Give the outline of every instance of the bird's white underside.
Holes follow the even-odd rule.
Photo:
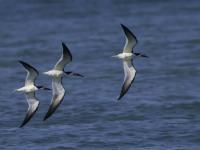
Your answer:
[[[59,102],[63,97],[65,92],[65,89],[63,88],[61,80],[62,80],[63,71],[61,71],[53,69],[54,70],[51,70],[43,73],[45,74],[52,77],[52,87],[53,91],[52,95],[53,95],[51,102],[52,104],[54,101],[54,104]]]
[[[61,77],[53,77],[52,81],[53,95],[51,102],[52,104],[53,102],[56,106],[60,101],[60,99],[61,101],[65,93],[65,90],[63,86],[62,87]]]
[[[26,93],[26,97],[29,107],[29,108],[34,110],[38,107],[39,103],[39,102],[36,98],[34,92],[28,92],[30,93]]]
[[[51,70],[43,73],[46,75],[53,77],[61,77],[63,75],[63,71],[53,69]]]

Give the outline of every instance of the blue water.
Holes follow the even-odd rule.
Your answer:
[[[75,150],[175,150],[200,150],[200,97],[199,90],[200,82],[199,78],[200,74],[200,2],[196,0],[171,1],[147,0],[140,1],[124,0],[79,1],[49,0],[22,1],[13,0],[9,1],[0,1],[0,67],[1,71],[0,80],[0,149],[41,150],[60,150],[64,149]],[[23,86],[26,74],[23,68],[16,60],[22,60],[28,62],[42,72],[50,70],[59,58],[62,51],[61,42],[65,42],[70,49],[73,56],[73,62],[66,66],[65,70],[78,72],[84,75],[85,79],[77,78],[65,78],[63,82],[67,92],[63,102],[54,115],[45,122],[42,121],[51,99],[51,92],[38,91],[37,96],[40,101],[40,109],[28,124],[23,128],[18,128],[25,116],[27,104],[23,94],[12,94],[12,90]],[[117,101],[123,79],[123,71],[121,62],[110,57],[122,51],[124,43],[124,35],[119,23],[125,24],[135,33],[139,41],[135,51],[144,53],[150,57],[149,59],[135,59],[134,64],[137,70],[137,76],[133,86],[121,101]],[[41,74],[36,83],[51,86],[51,79]]]

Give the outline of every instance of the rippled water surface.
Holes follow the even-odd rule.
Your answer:
[[[0,81],[0,149],[41,150],[60,150],[64,149],[75,150],[113,150],[117,149],[124,150],[166,150],[171,149],[196,150],[200,149],[200,96],[199,92],[200,82],[199,78],[200,74],[200,2],[196,0],[171,1],[147,0],[140,1],[124,0],[79,1],[49,0],[22,1],[12,0],[10,1],[0,1],[0,66],[1,70]],[[23,60],[33,65],[41,72],[51,69],[60,56],[62,51],[61,42],[65,42],[70,49],[73,56],[73,62],[66,66],[66,70],[78,72],[84,75],[85,79],[75,78],[65,78],[63,82],[67,92],[62,104],[53,116],[46,121],[42,121],[51,99],[51,92],[38,91],[37,96],[40,101],[40,109],[28,124],[23,128],[19,128],[27,110],[27,104],[23,94],[12,93],[14,89],[23,86],[26,73],[17,60]],[[144,53],[150,57],[149,59],[135,59],[134,64],[137,71],[137,76],[133,85],[127,94],[121,101],[117,101],[123,79],[123,71],[121,62],[110,57],[122,51],[124,41],[124,35],[119,23],[127,25],[136,35],[139,41],[135,51]],[[35,83],[51,86],[51,79],[41,74]]]

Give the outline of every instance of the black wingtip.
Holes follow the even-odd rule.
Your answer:
[[[125,25],[121,24],[120,24],[122,28],[127,28]]]
[[[55,107],[53,104],[51,104],[48,110],[48,111],[45,116],[43,120],[44,121],[45,121],[50,117],[51,117],[56,110],[59,105],[58,103]]]
[[[69,49],[63,41],[62,44],[63,50],[68,50],[69,52]]]
[[[118,98],[117,99],[117,100],[121,100],[122,98],[127,92],[129,88],[125,90],[124,85],[125,87],[124,83],[123,86],[122,86],[120,94]]]
[[[72,55],[69,49],[63,41],[62,43],[63,51],[63,55],[69,55],[72,62]]]
[[[24,127],[27,123],[25,120],[19,127],[20,128]]]
[[[18,127],[20,128],[24,127],[30,120],[36,112],[37,111],[39,107],[39,103],[38,102],[37,108],[32,112],[29,111],[31,110],[28,110],[24,120],[20,126]]]
[[[63,41],[62,43],[62,47],[66,47],[65,43]]]
[[[25,62],[21,60],[18,60],[18,62],[22,64],[24,68],[26,68],[28,71],[31,67],[37,74],[39,74],[38,70],[32,66]]]
[[[56,108],[54,109],[51,105],[43,120],[44,121],[45,121],[51,116],[53,116],[51,115],[55,112]]]
[[[130,29],[126,26],[122,24],[121,25],[121,26],[125,34],[128,35],[129,34],[135,38],[136,42],[138,41],[136,37]]]
[[[19,60],[17,61],[23,65],[27,65],[27,63],[21,60]]]
[[[127,28],[129,27],[124,26],[126,25],[120,24],[124,31],[127,31],[125,30],[131,31]]]
[[[124,82],[122,88],[121,89],[120,96],[118,98],[119,101],[122,97],[124,97],[126,93],[127,93],[131,86],[135,78],[135,77],[134,77],[129,85],[126,85],[126,81]],[[136,76],[136,74],[134,75]]]
[[[121,25],[121,26],[125,33],[129,32],[129,33],[133,34],[128,27],[122,24]]]
[[[124,94],[121,93],[119,97],[117,99],[118,101],[121,100],[124,95]]]
[[[43,121],[45,121],[51,116],[47,113],[43,119]]]
[[[46,121],[53,113],[53,109],[51,108],[53,108],[51,104],[48,110],[48,111],[43,119],[43,121]]]

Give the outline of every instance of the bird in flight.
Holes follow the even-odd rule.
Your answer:
[[[114,57],[121,59],[123,61],[124,75],[124,80],[121,91],[119,98],[118,96],[118,100],[119,100],[126,94],[130,87],[132,83],[133,82],[136,75],[136,70],[133,65],[132,60],[133,60],[133,56],[137,56],[144,57],[148,58],[149,57],[145,55],[140,53],[135,53],[133,52],[133,48],[136,46],[137,42],[138,41],[136,37],[125,25],[121,24],[121,26],[125,34],[126,41],[125,45],[123,49],[123,52],[117,55],[113,56]]]
[[[51,104],[50,105],[48,111],[45,116],[44,119],[44,121],[50,117],[55,111],[63,100],[63,99],[65,95],[65,90],[62,84],[62,78],[66,76],[77,76],[82,77],[84,76],[78,73],[70,72],[68,72],[64,71],[64,66],[72,61],[72,55],[67,46],[63,43],[62,42],[63,51],[62,55],[52,70],[45,72],[44,73],[44,74],[52,77],[52,90],[53,88]]]
[[[21,63],[27,72],[27,74],[25,82],[25,86],[21,88],[14,90],[17,92],[21,92],[25,93],[28,104],[28,109],[24,120],[20,126],[21,127],[23,127],[26,123],[30,122],[29,121],[33,116],[37,110],[39,106],[39,102],[35,96],[35,92],[39,90],[52,90],[44,86],[36,86],[34,82],[35,82],[35,80],[39,74],[39,72],[33,67],[27,63],[23,61],[19,61],[19,63]]]

